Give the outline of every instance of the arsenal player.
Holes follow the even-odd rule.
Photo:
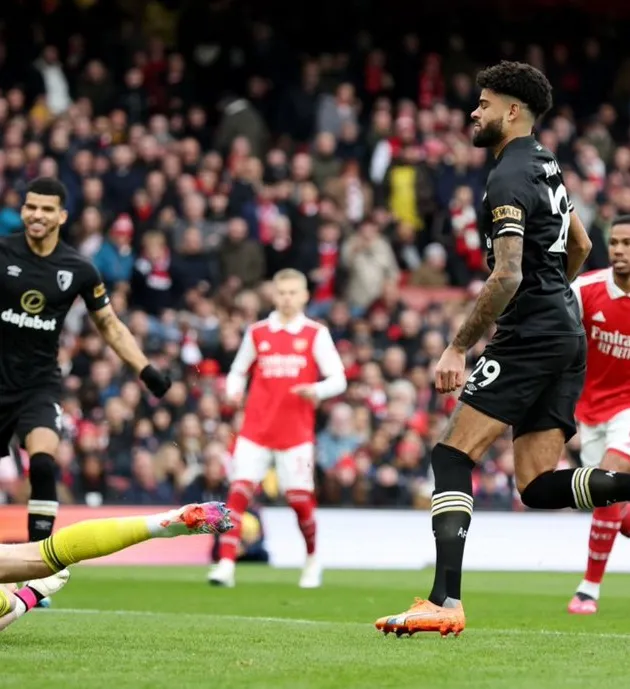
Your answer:
[[[582,444],[581,459],[584,466],[601,468],[615,472],[630,473],[630,214],[616,219],[611,229],[609,244],[610,268],[585,274],[572,283],[580,304],[582,316],[588,339],[588,353],[585,385],[576,410]],[[586,573],[568,607],[571,614],[592,614],[597,612],[600,586],[617,533],[630,534],[630,519],[623,519],[629,503],[619,503],[594,509],[589,542],[588,561]]]
[[[298,525],[305,541],[307,556],[300,582],[301,588],[315,588],[321,586],[322,570],[315,553],[314,440],[315,406],[321,400],[336,396],[345,391],[347,385],[343,365],[327,328],[305,317],[303,310],[308,300],[306,276],[295,270],[286,268],[274,276],[276,310],[266,319],[253,324],[246,333],[226,381],[226,396],[232,403],[239,405],[243,402],[248,375],[251,383],[245,406],[243,424],[235,446],[232,480],[227,502],[234,528],[228,537],[220,540],[220,561],[208,576],[211,584],[230,587],[235,585],[235,564],[240,538],[242,517],[255,491],[273,462],[277,472],[279,484],[288,504],[296,513]]]

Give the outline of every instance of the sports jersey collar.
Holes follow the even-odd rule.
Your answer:
[[[300,314],[294,318],[291,322],[284,324],[281,322],[279,313],[277,311],[273,311],[269,316],[269,327],[272,332],[277,332],[281,330],[285,330],[291,334],[297,334],[303,329],[305,322],[305,314]]]
[[[61,239],[59,238],[52,252],[46,256],[42,256],[34,252],[28,242],[26,235],[26,231],[22,232],[22,237],[23,245],[28,253],[34,257],[40,260],[46,260],[52,257],[59,250]]]
[[[630,294],[628,294],[622,290],[615,284],[614,279],[612,266],[608,270],[607,278],[606,280],[608,292],[611,299],[617,299],[625,297],[630,297]]]
[[[527,136],[513,138],[508,144],[504,146],[496,160],[500,160],[508,150],[510,151],[519,148],[527,148],[531,147],[532,143],[535,142],[535,138],[532,134]]]

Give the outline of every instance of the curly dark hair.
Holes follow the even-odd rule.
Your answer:
[[[498,64],[482,70],[477,74],[477,84],[481,89],[486,88],[498,94],[511,96],[524,102],[536,119],[544,114],[553,106],[552,95],[552,86],[546,77],[541,71],[526,63],[504,60]]]

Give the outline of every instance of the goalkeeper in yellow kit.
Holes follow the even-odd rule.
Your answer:
[[[13,586],[0,586],[0,630],[5,628],[35,606],[43,598],[51,595],[61,589],[69,579],[68,567],[81,561],[106,556],[152,538],[167,538],[183,535],[208,534],[221,534],[232,528],[228,510],[223,503],[211,502],[189,505],[163,513],[147,516],[90,520],[77,523],[63,528],[43,541],[20,544],[0,544],[0,583],[6,584],[27,580],[26,586],[18,590]]]

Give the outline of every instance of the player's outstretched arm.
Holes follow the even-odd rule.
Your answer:
[[[571,283],[578,275],[592,248],[592,243],[584,226],[576,212],[572,211],[570,214],[570,222],[567,243],[567,252],[568,256],[567,269],[567,277]]]
[[[140,348],[136,340],[129,330],[119,319],[110,304],[103,308],[90,312],[90,316],[105,341],[127,365],[131,367],[154,395],[161,397],[166,394],[171,384],[170,378],[153,367],[149,362],[147,358]]]
[[[462,352],[466,351],[475,344],[502,313],[519,288],[522,280],[522,263],[523,241],[522,236],[509,236],[495,238],[493,245],[495,260],[495,267],[485,284],[471,313],[455,337],[452,346]]]

